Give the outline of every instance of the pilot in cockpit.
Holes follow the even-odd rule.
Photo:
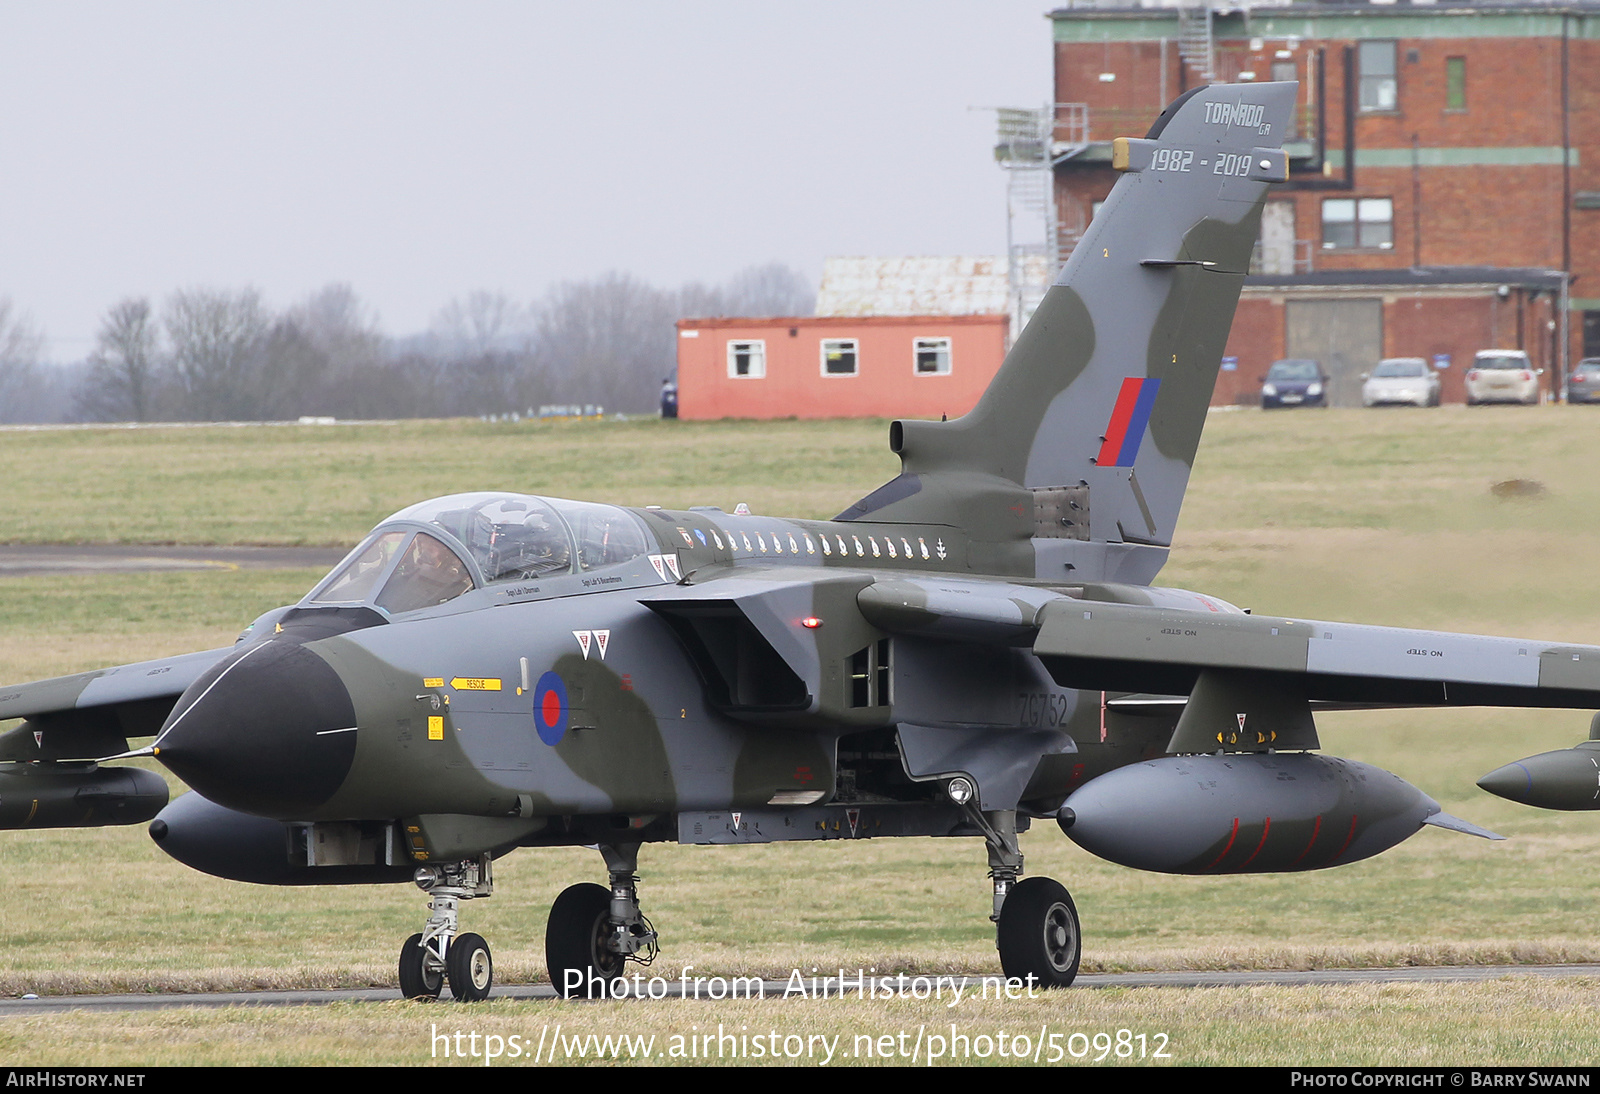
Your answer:
[[[474,583],[457,555],[433,536],[420,532],[415,535],[385,586],[377,601],[378,606],[392,612],[402,612],[443,603],[470,590]]]
[[[536,577],[570,570],[571,550],[570,541],[564,527],[545,513],[532,509],[521,523],[496,525],[493,543],[496,577]]]

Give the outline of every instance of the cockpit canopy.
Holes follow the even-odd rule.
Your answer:
[[[650,550],[647,532],[632,514],[613,506],[515,494],[477,493],[447,496],[405,508],[387,519],[305,598],[304,605],[369,603],[391,614],[439,605],[475,588],[499,583],[540,579],[603,568],[646,554]]]

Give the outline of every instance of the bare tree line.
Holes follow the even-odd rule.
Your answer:
[[[40,365],[44,337],[0,296],[0,421],[131,421],[282,420],[311,415],[347,418],[430,417],[522,413],[546,404],[590,404],[625,413],[654,410],[662,379],[675,371],[675,320],[690,316],[809,315],[815,295],[799,274],[780,263],[748,269],[721,286],[690,285],[664,291],[623,273],[559,284],[538,301],[523,305],[500,293],[477,291],[449,302],[426,333],[397,339],[382,332],[376,317],[348,285],[329,285],[283,311],[272,311],[256,290],[187,290],[174,293],[158,308],[146,297],[129,297],[104,313],[93,351],[85,361],[67,366]]]
[[[26,317],[19,315],[8,298],[0,297],[0,420],[24,420],[9,416],[13,409],[30,406],[46,385],[42,383],[39,363],[44,343],[43,336]]]

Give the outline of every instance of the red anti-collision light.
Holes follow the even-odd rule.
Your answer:
[[[801,619],[801,625],[808,629],[816,629],[821,627],[823,621],[817,617],[812,616]]]

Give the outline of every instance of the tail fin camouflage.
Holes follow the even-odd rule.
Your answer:
[[[951,422],[897,421],[891,425],[890,446],[902,459],[902,474],[838,516],[852,521],[939,523],[964,527],[973,538],[973,569],[1049,579],[1148,582],[1165,562],[1240,290],[1249,263],[1268,186],[1287,178],[1287,160],[1280,147],[1294,103],[1296,84],[1215,85],[1190,92],[1163,111],[1145,139],[1117,139],[1112,164],[1124,173],[975,409]]]

